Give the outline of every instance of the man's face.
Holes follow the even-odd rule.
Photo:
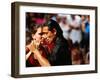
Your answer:
[[[55,36],[55,32],[49,31],[48,26],[44,26],[42,32],[43,33],[42,38],[44,39],[49,43],[51,43],[53,40]]]
[[[48,26],[44,26],[46,27],[43,27],[42,32],[43,33],[42,37],[43,39],[47,39],[48,34],[49,30],[48,31]]]

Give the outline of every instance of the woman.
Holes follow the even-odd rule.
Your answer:
[[[31,33],[30,32],[28,36],[26,33],[26,68],[27,67],[41,66],[50,66],[50,65],[47,59],[46,58],[46,53],[43,47],[40,45],[42,32],[42,28],[39,24],[39,26],[33,26],[32,24],[32,28],[31,26],[30,31]],[[27,38],[30,37],[29,40]],[[31,34],[31,37],[30,35]]]

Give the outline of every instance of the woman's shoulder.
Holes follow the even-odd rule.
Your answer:
[[[28,53],[30,51],[28,47],[26,47],[26,53]]]

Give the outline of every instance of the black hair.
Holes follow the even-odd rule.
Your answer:
[[[55,21],[51,19],[48,21],[48,27],[51,32],[53,29],[56,29],[57,35],[57,37],[63,37],[62,33],[63,35],[63,33],[62,29],[61,29],[59,24]]]

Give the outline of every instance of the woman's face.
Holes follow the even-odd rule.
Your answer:
[[[41,40],[41,38],[42,28],[40,26],[37,30],[37,32],[33,35],[33,39],[37,41],[38,42],[42,41]]]

